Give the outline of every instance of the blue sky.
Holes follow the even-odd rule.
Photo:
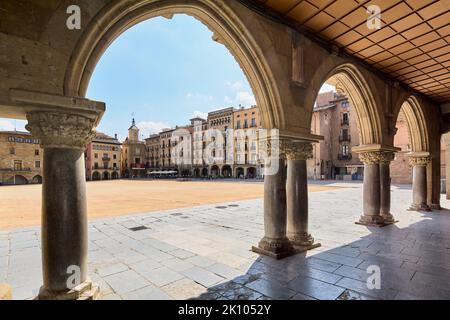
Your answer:
[[[212,32],[200,22],[186,15],[175,15],[171,20],[160,17],[145,21],[129,29],[111,44],[98,63],[90,82],[87,95],[91,99],[106,102],[107,110],[97,130],[112,135],[117,133],[121,139],[125,138],[133,114],[144,138],[167,127],[186,124],[193,116],[204,116],[211,110],[232,106],[237,107],[241,105],[247,107],[256,103],[249,84],[239,65],[229,51],[222,45],[212,40]],[[23,130],[24,122],[4,119],[0,119],[0,129],[12,130],[16,124],[17,130]]]

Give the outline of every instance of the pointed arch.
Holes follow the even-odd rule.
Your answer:
[[[357,115],[358,127],[361,145],[382,144],[383,142],[382,129],[380,116],[377,107],[375,99],[367,82],[357,68],[351,64],[344,64],[334,69],[331,73],[331,82],[335,83],[337,91],[345,94],[348,98]]]
[[[75,48],[65,75],[64,86],[64,94],[70,96],[85,96],[90,79],[97,63],[105,51],[114,40],[129,28],[145,20],[160,16],[170,18],[175,14],[186,14],[195,18],[204,24],[214,33],[213,40],[225,45],[240,65],[250,84],[261,112],[263,124],[266,128],[282,128],[285,123],[280,95],[269,63],[254,36],[260,37],[259,41],[267,41],[267,35],[263,34],[256,35],[252,34],[238,16],[233,7],[227,1],[219,0],[126,0],[106,5],[88,26]]]
[[[423,112],[421,106],[419,102],[415,96],[411,96],[405,100],[401,106],[400,110],[404,113],[406,119],[408,130],[409,135],[411,142],[411,152],[429,152],[430,150],[428,130],[427,123]]]

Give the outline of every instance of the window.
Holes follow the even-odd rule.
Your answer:
[[[13,155],[15,154],[15,148],[10,148],[10,154]]]
[[[342,155],[344,156],[348,156],[349,152],[349,146],[347,145],[343,145],[342,148]]]
[[[238,120],[236,126],[237,129],[240,129],[241,128],[240,121],[241,120]]]
[[[343,113],[343,117],[342,120],[343,124],[347,124],[348,126],[349,122],[349,118],[348,113]]]
[[[256,120],[257,119],[253,118],[251,120],[251,127],[256,127]]]
[[[244,128],[248,128],[248,121],[246,118],[244,121]]]
[[[98,159],[96,158],[98,158],[98,154],[96,152],[94,155],[94,158]]]
[[[39,149],[36,149],[35,152],[35,156],[39,156]]]
[[[97,169],[98,169],[98,164],[96,161],[94,164],[94,168]]]
[[[20,160],[14,160],[14,170],[17,171],[21,171],[22,169],[22,161]]]
[[[115,153],[113,156],[113,159],[117,159],[117,155]]]
[[[40,165],[40,161],[35,161],[35,168],[39,169],[41,166]]]

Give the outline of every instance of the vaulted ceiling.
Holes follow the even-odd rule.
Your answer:
[[[299,28],[314,34],[322,39],[339,47],[347,52],[386,74],[391,78],[399,81],[441,103],[450,102],[450,0],[256,0],[263,6],[283,19]],[[367,22],[370,15],[368,7],[375,4],[381,8],[381,29],[368,29]]]

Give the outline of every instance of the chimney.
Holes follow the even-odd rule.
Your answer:
[[[117,132],[114,136],[116,140],[118,139]]]

